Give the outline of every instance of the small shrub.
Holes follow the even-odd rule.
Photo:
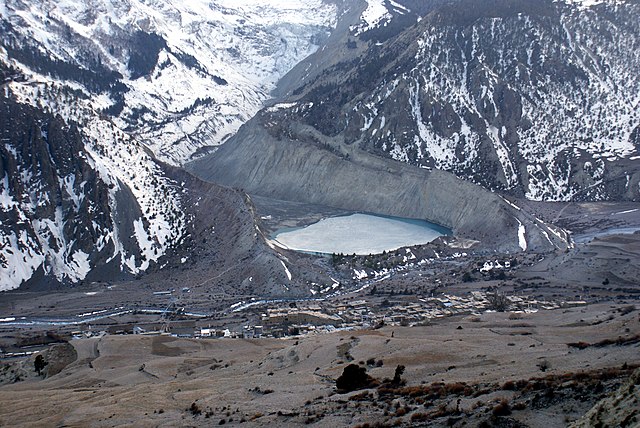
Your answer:
[[[365,401],[373,397],[368,393],[370,392],[361,392],[363,393],[356,394],[350,397],[349,400],[352,401]]]
[[[572,348],[576,348],[582,350],[587,348],[592,345],[586,342],[581,341],[579,342],[575,342],[567,343],[567,346]]]
[[[423,422],[429,420],[429,415],[424,413],[414,413],[410,418],[412,422]]]
[[[548,361],[548,360],[545,359],[538,363],[537,366],[540,370],[540,371],[545,372],[552,367]]]
[[[517,389],[516,384],[514,381],[508,381],[503,384],[501,389],[504,390],[508,390],[512,391]]]
[[[459,382],[455,382],[457,383],[452,383],[445,385],[444,389],[446,393],[453,395],[458,395],[462,394],[467,395],[469,394],[464,394],[467,390],[468,388],[466,384]]]
[[[40,375],[42,371],[48,364],[49,363],[45,361],[43,356],[40,354],[38,355],[37,355],[34,361],[34,367],[39,376]]]
[[[408,411],[407,407],[401,407],[397,409],[396,412],[395,416],[397,417],[401,417],[407,414],[408,412]]]
[[[507,401],[503,399],[493,408],[492,413],[495,416],[507,416],[511,414],[511,408]]]
[[[405,370],[405,366],[403,365],[398,365],[395,370],[394,377],[391,382],[395,385],[404,385],[406,382],[401,377]]]
[[[199,407],[194,401],[188,410],[189,411],[195,416],[202,414],[202,410]]]

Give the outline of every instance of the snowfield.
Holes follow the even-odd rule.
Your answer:
[[[159,159],[175,165],[187,162],[200,148],[220,145],[262,107],[279,79],[304,58],[313,53],[336,25],[337,8],[320,0],[292,0],[284,2],[271,2],[264,0],[125,0],[116,2],[108,0],[76,0],[27,2],[8,0],[0,10],[0,19],[5,19],[50,56],[91,69],[95,57],[104,66],[121,74],[129,91],[125,94],[124,109],[117,117],[118,125],[134,134],[150,148]],[[136,31],[159,36],[161,45],[156,64],[146,76],[134,75],[128,66],[136,47],[131,45],[130,39],[135,39]],[[104,97],[108,104],[114,105],[117,100]]]

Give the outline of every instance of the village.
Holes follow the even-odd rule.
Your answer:
[[[337,330],[377,329],[386,326],[397,326],[410,327],[429,324],[446,317],[457,316],[475,316],[487,311],[508,311],[514,315],[561,308],[587,305],[586,301],[542,301],[522,296],[509,296],[493,292],[473,291],[467,296],[457,296],[446,294],[434,297],[398,296],[391,303],[388,298],[365,296],[358,301],[345,297],[332,301],[293,301],[271,302],[250,307],[238,312],[232,312],[224,316],[192,318],[179,309],[163,316],[161,320],[117,323],[109,325],[89,325],[84,330],[71,331],[72,337],[77,338],[108,334],[168,335],[191,338],[214,339],[236,338],[253,339],[269,337],[276,338],[333,332]]]

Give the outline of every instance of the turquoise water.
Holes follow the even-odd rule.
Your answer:
[[[451,230],[433,223],[421,220],[358,213],[346,216],[327,218],[303,228],[280,230],[273,235],[273,239],[280,245],[287,248],[299,251],[328,254],[336,253],[365,255],[376,254],[397,249],[402,247],[426,244],[441,236],[451,234]]]

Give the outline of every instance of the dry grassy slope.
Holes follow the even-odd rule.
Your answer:
[[[0,426],[66,426],[71,427],[142,426],[210,426],[222,420],[236,425],[242,419],[251,423],[242,426],[293,426],[303,424],[309,412],[326,412],[319,425],[349,426],[386,419],[384,415],[341,403],[345,396],[332,394],[335,380],[352,357],[356,363],[370,358],[383,359],[384,366],[368,370],[375,378],[392,377],[396,364],[405,364],[408,385],[436,382],[502,382],[542,375],[536,365],[545,358],[551,367],[545,374],[555,374],[607,367],[619,367],[624,363],[638,362],[638,345],[572,350],[565,344],[579,340],[594,343],[604,339],[640,333],[637,310],[626,314],[608,304],[531,314],[515,319],[504,313],[485,314],[478,318],[452,318],[439,321],[430,326],[411,328],[386,328],[374,331],[357,331],[286,339],[236,340],[192,340],[167,337],[115,336],[73,342],[79,358],[57,375],[45,380],[23,382],[0,387]],[[546,411],[546,423],[563,421],[563,410]],[[534,420],[535,411],[514,412],[513,417]],[[485,400],[513,396],[510,390],[479,398]],[[577,402],[573,415],[577,418],[589,409]],[[199,416],[187,410],[193,403],[204,412]],[[460,406],[466,409],[474,406],[474,401],[465,399]],[[408,415],[399,419],[405,424],[411,423]],[[539,420],[530,426],[541,426]]]

